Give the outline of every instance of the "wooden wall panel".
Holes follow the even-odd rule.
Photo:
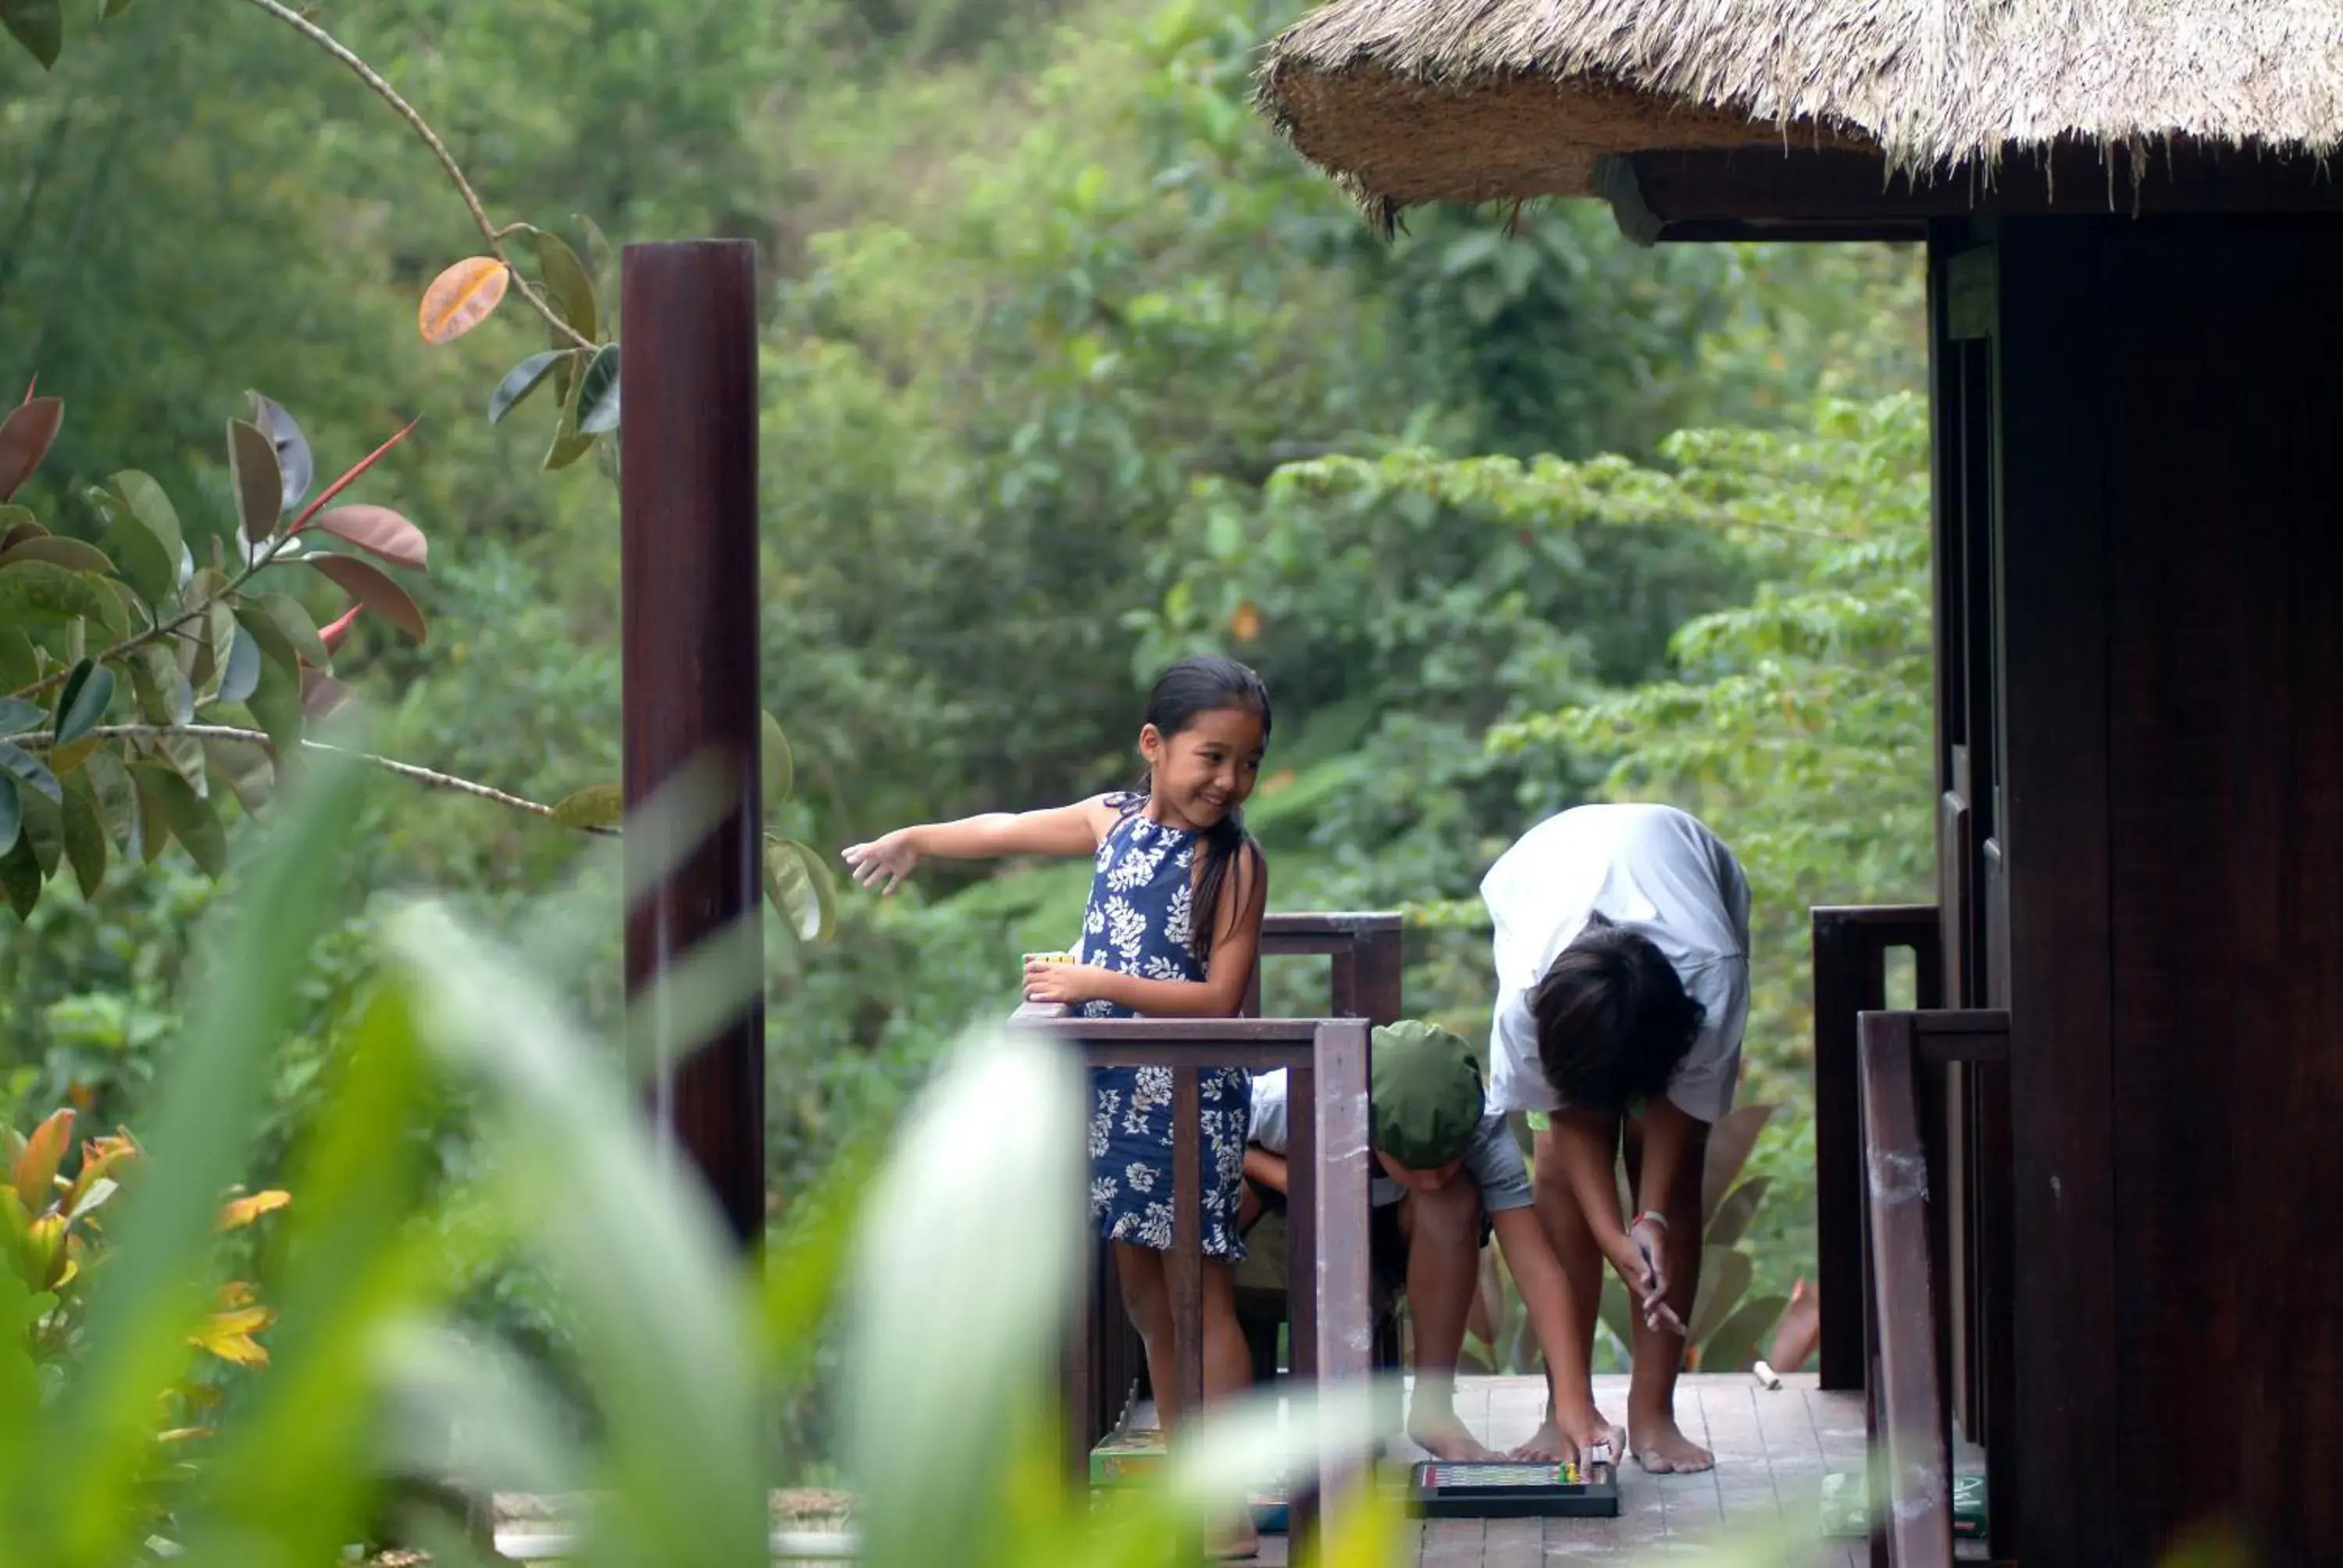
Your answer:
[[[2111,592],[2108,714],[2115,1050],[2110,1062],[2117,1208],[2118,1355],[2124,1368],[2123,1468],[2134,1475],[2191,1474],[2187,1488],[2149,1489],[2122,1533],[2127,1560],[2141,1560],[2205,1513],[2233,1508],[2273,1563],[2343,1558],[2343,1361],[2335,1330],[2343,1323],[2343,1042],[2336,1028],[2343,953],[2343,233],[2330,225],[2110,229],[2101,245],[2099,307],[2110,319],[2108,498]]]

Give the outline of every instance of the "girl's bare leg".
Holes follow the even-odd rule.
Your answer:
[[[1252,1384],[1252,1359],[1233,1305],[1234,1266],[1226,1261],[1207,1257],[1202,1262],[1203,1390],[1207,1405],[1243,1394]],[[1248,1503],[1227,1527],[1213,1533],[1207,1543],[1215,1557],[1249,1558],[1258,1553],[1258,1535]]]
[[[1161,1426],[1168,1437],[1182,1430],[1193,1412],[1180,1407],[1166,1255],[1151,1248],[1117,1241],[1113,1246],[1125,1308],[1142,1341]],[[1205,1258],[1202,1268],[1203,1390],[1207,1404],[1241,1394],[1252,1384],[1252,1362],[1233,1306],[1233,1267],[1225,1261]],[[1211,1548],[1216,1556],[1250,1556],[1258,1551],[1258,1537],[1248,1509],[1241,1512],[1237,1521],[1212,1535]]]
[[[1159,1424],[1168,1434],[1188,1412],[1178,1410],[1171,1306],[1164,1254],[1153,1249],[1118,1241],[1111,1244],[1124,1307],[1133,1327],[1141,1338],[1158,1410]]]

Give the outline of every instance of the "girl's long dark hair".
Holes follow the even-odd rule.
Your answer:
[[[1259,715],[1265,742],[1272,727],[1271,703],[1266,687],[1255,671],[1236,660],[1216,656],[1197,656],[1181,660],[1161,672],[1152,688],[1142,721],[1167,740],[1188,729],[1202,713],[1241,708]],[[1218,902],[1231,868],[1242,856],[1258,873],[1263,860],[1259,845],[1243,828],[1241,809],[1232,809],[1201,836],[1204,855],[1193,890],[1191,950],[1199,965],[1208,965],[1217,921]],[[1119,802],[1125,816],[1142,808],[1151,797],[1151,769],[1144,769],[1133,791]]]

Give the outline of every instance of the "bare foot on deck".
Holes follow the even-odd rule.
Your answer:
[[[1212,1534],[1206,1542],[1207,1556],[1215,1561],[1240,1561],[1257,1557],[1259,1553],[1259,1535],[1248,1512],[1242,1521]]]
[[[1646,1473],[1664,1473],[1700,1472],[1714,1469],[1714,1454],[1686,1438],[1671,1415],[1656,1415],[1631,1421],[1631,1447],[1635,1458]]]
[[[1453,1411],[1414,1411],[1411,1412],[1407,1433],[1410,1439],[1436,1459],[1453,1462],[1463,1462],[1492,1460],[1497,1456],[1477,1440]]]
[[[1528,1441],[1512,1451],[1508,1458],[1528,1462],[1573,1461],[1584,1464],[1618,1464],[1626,1452],[1626,1432],[1591,1406],[1558,1423],[1553,1418],[1543,1423]]]

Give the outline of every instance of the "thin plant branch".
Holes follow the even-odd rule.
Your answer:
[[[550,327],[577,347],[591,351],[600,347],[572,327],[513,265],[505,242],[509,235],[532,229],[526,222],[498,226],[491,221],[477,192],[439,136],[419,113],[379,73],[319,25],[278,0],[248,0],[253,5],[296,29],[357,75],[363,84],[403,118],[432,153],[460,194],[477,226],[497,257],[506,265],[513,287]]]
[[[390,758],[305,739],[301,743],[304,749],[352,758],[428,788],[468,795],[527,814],[558,821],[554,808],[478,782]],[[276,741],[266,732],[240,727],[207,724],[166,725],[121,724],[95,726],[78,738],[159,739],[175,736],[255,744],[276,755]],[[56,743],[54,730],[10,736],[10,741],[31,751],[51,750]],[[587,827],[581,831],[616,838],[620,830],[607,827]]]

